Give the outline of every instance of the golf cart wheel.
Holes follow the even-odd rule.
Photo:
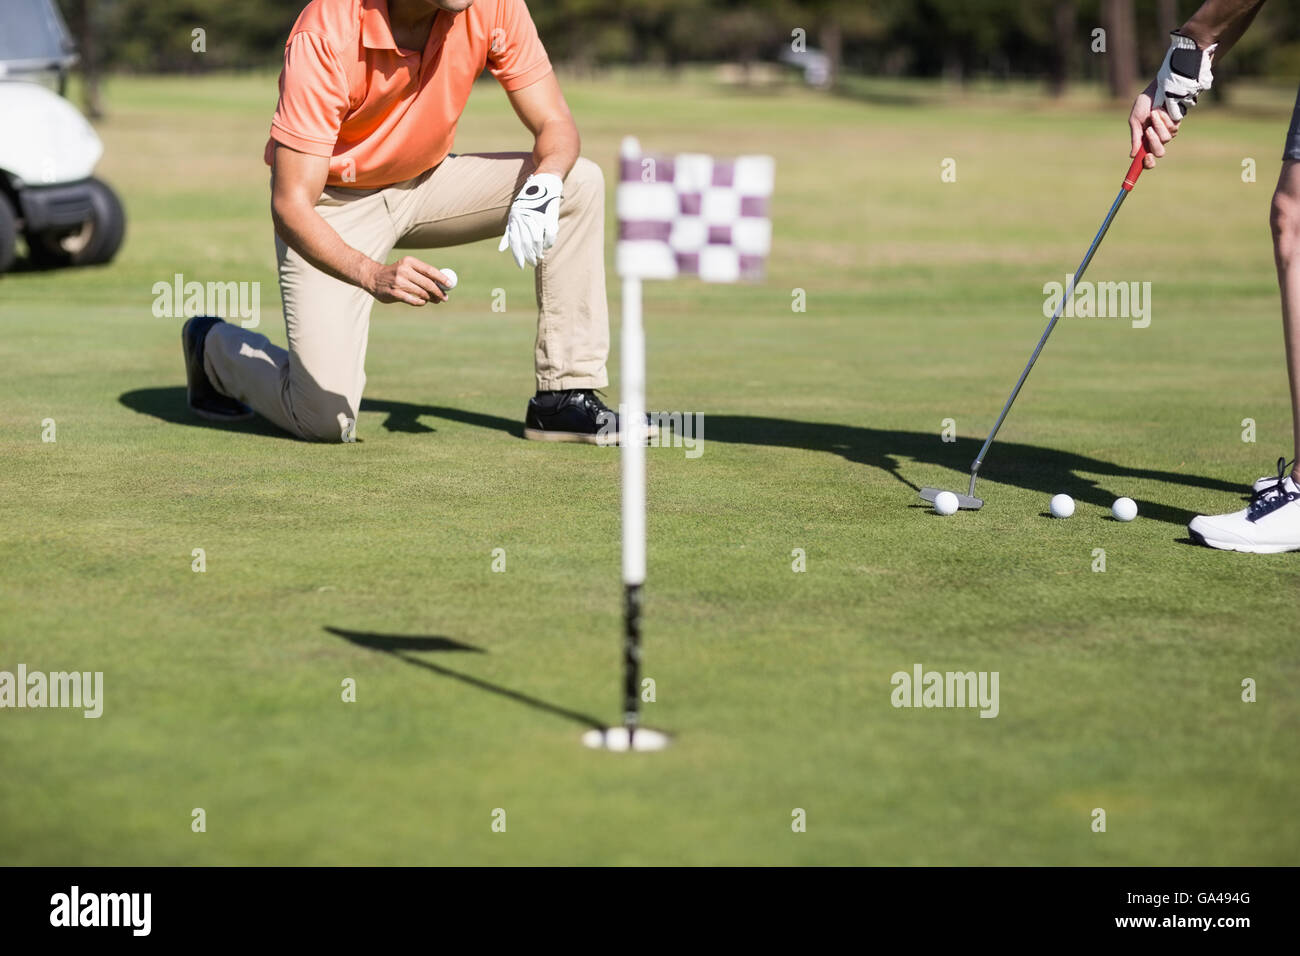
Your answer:
[[[14,262],[17,236],[16,216],[13,208],[5,194],[0,194],[0,274],[7,272]]]
[[[111,261],[121,245],[125,231],[125,212],[117,196],[107,184],[96,178],[85,181],[92,210],[91,217],[76,227],[55,232],[48,231],[27,234],[32,263],[39,268],[104,264]]]

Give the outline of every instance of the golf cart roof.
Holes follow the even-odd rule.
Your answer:
[[[65,70],[77,61],[77,57],[74,46],[61,16],[53,0],[4,0],[0,5],[0,76],[52,70]]]

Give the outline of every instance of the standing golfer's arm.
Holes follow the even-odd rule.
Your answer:
[[[1266,0],[1207,0],[1177,32],[1193,41],[1200,50],[1204,51],[1217,44],[1212,57],[1217,62],[1241,38]],[[1130,156],[1136,156],[1141,145],[1148,147],[1143,167],[1150,169],[1165,155],[1165,145],[1172,141],[1178,130],[1179,123],[1172,118],[1166,110],[1152,107],[1157,95],[1158,76],[1136,99],[1130,114],[1131,149]]]
[[[533,160],[536,174],[553,174],[564,179],[579,158],[581,143],[576,124],[554,74],[549,72],[545,77],[521,89],[508,92],[509,101],[523,124],[534,136]]]
[[[1198,46],[1203,49],[1217,43],[1216,59],[1220,59],[1240,39],[1266,0],[1207,0],[1178,32],[1195,40]]]
[[[415,306],[446,300],[446,295],[437,280],[446,280],[439,271],[415,258],[407,256],[390,265],[381,264],[348,245],[315,210],[315,202],[327,185],[330,157],[306,154],[278,144],[274,152],[272,172],[272,217],[277,235],[312,265],[333,277],[364,289],[381,302],[401,302]]]

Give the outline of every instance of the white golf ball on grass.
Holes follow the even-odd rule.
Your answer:
[[[954,493],[947,491],[942,491],[935,498],[933,503],[935,512],[940,515],[945,516],[949,516],[957,512],[959,508],[959,502],[957,497]]]
[[[1111,510],[1113,517],[1117,520],[1123,522],[1128,522],[1134,520],[1138,513],[1138,509],[1136,504],[1131,498],[1125,497],[1119,497],[1113,504]]]
[[[1063,494],[1057,494],[1052,497],[1049,507],[1051,515],[1056,518],[1062,519],[1071,517],[1074,513],[1075,509],[1075,502],[1069,495]]]

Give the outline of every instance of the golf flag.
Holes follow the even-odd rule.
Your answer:
[[[645,339],[642,318],[642,280],[696,276],[712,283],[761,278],[772,240],[768,208],[774,180],[773,158],[756,154],[723,160],[700,154],[643,155],[636,139],[628,136],[622,143],[616,203],[619,230],[616,251],[616,269],[622,280],[620,445],[621,473],[622,572],[624,587],[624,642],[623,735],[617,749],[657,749],[667,738],[657,733],[636,734],[639,723],[642,591],[646,575],[646,524],[645,421]],[[614,739],[606,732],[597,736],[608,748]]]
[[[774,162],[771,156],[748,155],[726,160],[689,152],[672,156],[642,155],[634,141],[624,142],[616,204],[619,226],[616,260],[619,276],[647,279],[671,279],[680,276],[696,276],[711,283],[761,278],[772,240],[768,207],[774,181]]]

